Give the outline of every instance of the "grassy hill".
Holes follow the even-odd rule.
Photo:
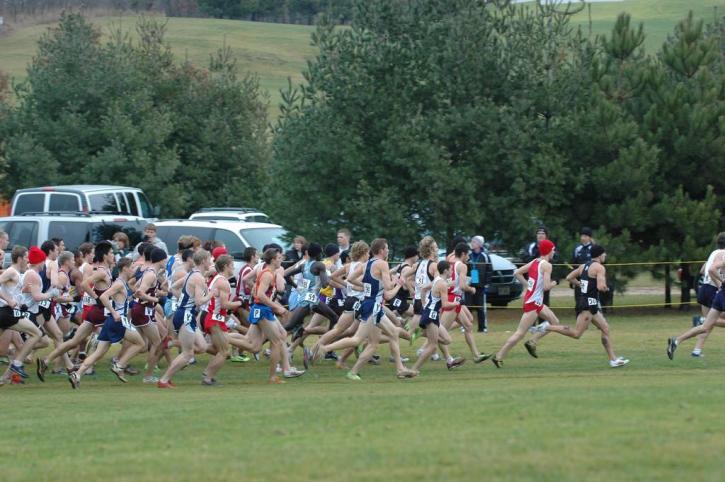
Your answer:
[[[199,65],[207,65],[209,54],[226,44],[231,47],[237,58],[240,70],[256,72],[259,76],[262,86],[270,92],[271,99],[270,114],[275,115],[280,100],[279,89],[286,86],[288,77],[299,81],[306,61],[314,55],[314,50],[310,45],[310,37],[313,27],[249,22],[229,20],[169,18],[167,28],[167,39],[178,58],[187,58]],[[644,22],[646,35],[645,47],[653,53],[672,30],[677,21],[684,17],[691,8],[698,17],[709,19],[713,18],[713,6],[723,3],[716,0],[626,0],[622,2],[594,3],[591,10],[593,34],[608,33],[618,13],[627,11],[631,13],[635,22]],[[16,79],[22,79],[25,75],[25,67],[35,52],[37,40],[49,25],[37,25],[12,30],[6,35],[0,37],[0,70],[7,72]],[[106,33],[119,26],[133,31],[135,17],[102,17],[91,19]],[[588,13],[586,9],[574,18],[574,22],[588,32]]]

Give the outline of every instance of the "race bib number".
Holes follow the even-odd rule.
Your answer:
[[[461,299],[461,297],[459,296],[454,296],[453,301],[455,303],[460,303]]]
[[[314,293],[308,292],[304,294],[304,301],[312,303],[317,303],[318,301],[318,295]]]
[[[183,323],[186,325],[190,325],[193,321],[193,315],[191,311],[185,311],[184,316]]]
[[[261,316],[261,310],[259,309],[254,309],[253,312],[253,318],[258,320]]]
[[[375,315],[379,313],[382,307],[380,302],[376,302],[373,309],[373,313],[371,314]]]
[[[173,312],[177,311],[178,307],[178,303],[176,300],[172,300],[170,305],[171,309],[172,313]]]
[[[372,295],[372,287],[370,283],[363,283],[363,292],[365,297],[371,297]]]
[[[356,301],[353,306],[353,311],[359,311],[361,307],[361,303],[360,301]]]
[[[528,287],[528,291],[529,291],[533,290],[535,282],[534,281],[532,278],[529,278],[527,282]]]
[[[13,315],[11,315],[15,318],[23,318],[24,316],[24,312],[18,309],[13,309]]]
[[[307,279],[302,279],[300,285],[300,287],[304,290],[309,290],[311,285],[311,280]]]
[[[90,295],[86,294],[84,294],[82,299],[84,305],[91,305],[95,303],[95,301]]]
[[[595,306],[598,304],[598,300],[595,298],[587,298],[588,304],[590,306]]]
[[[589,281],[587,280],[582,280],[584,281],[580,281],[580,288],[582,293],[587,293],[588,291],[588,285]]]
[[[339,307],[343,307],[344,305],[344,300],[340,299],[337,299],[338,308]]]
[[[144,311],[144,315],[148,317],[152,317],[154,314],[154,308],[152,307],[145,307]]]
[[[433,320],[436,320],[438,317],[438,312],[434,310],[430,310],[429,313],[429,318]]]
[[[213,314],[212,315],[212,319],[216,321],[225,323],[226,322],[226,318],[220,314],[219,313],[215,313]]]
[[[56,304],[54,308],[54,317],[57,319],[55,320],[63,318],[63,314],[62,309],[60,304]]]
[[[44,300],[40,302],[39,301],[39,306],[42,308],[46,309],[50,307],[50,300]]]
[[[393,301],[392,305],[394,308],[398,308],[402,306],[402,300],[399,298],[395,298]]]
[[[426,277],[425,274],[421,274],[417,276],[415,280],[416,285],[421,286],[423,286],[424,285],[426,281]]]

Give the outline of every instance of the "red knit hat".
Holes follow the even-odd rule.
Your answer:
[[[547,239],[540,241],[538,245],[539,253],[543,256],[545,256],[551,253],[555,248],[555,244],[551,241]]]
[[[221,246],[214,248],[212,251],[212,258],[215,260],[221,256],[224,255],[228,254],[228,252],[226,248],[222,246]]]
[[[28,251],[28,255],[29,263],[32,265],[38,264],[44,262],[46,259],[46,255],[41,249],[36,246],[32,246]]]

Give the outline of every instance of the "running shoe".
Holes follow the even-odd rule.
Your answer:
[[[278,373],[282,373],[282,369],[280,365],[281,364],[277,364],[275,369],[275,373],[280,374]]]
[[[380,365],[380,356],[378,355],[373,355],[371,359],[367,362],[374,365]]]
[[[356,381],[360,381],[362,380],[360,376],[350,371],[348,373],[347,371],[346,378],[349,380]]]
[[[157,388],[167,389],[170,388],[176,388],[176,385],[171,382],[170,379],[168,382],[164,382],[160,380],[157,383]]]
[[[54,375],[67,375],[67,371],[65,369],[61,368],[62,369],[54,370],[56,369],[51,370],[51,374]]]
[[[430,360],[433,361],[439,361],[441,360],[441,356],[437,353],[435,353],[431,356]]]
[[[676,338],[669,338],[668,340],[667,355],[670,360],[673,360],[674,356],[674,353],[677,348],[677,345]]]
[[[80,385],[80,381],[76,372],[74,372],[67,376],[70,384],[73,389],[78,389]]]
[[[283,375],[285,379],[286,378],[296,378],[301,376],[305,374],[305,370],[299,370],[294,367],[290,367],[290,370],[285,371]]]
[[[255,360],[255,361],[259,361],[260,358],[259,353],[260,352],[257,352],[253,354],[253,356]]]
[[[450,361],[446,363],[448,370],[452,370],[464,364],[465,362],[465,358],[461,357],[455,357]]]
[[[424,350],[422,347],[420,348],[416,351],[416,357],[419,358],[422,354]]]
[[[78,354],[78,360],[82,362],[83,361],[87,358],[87,355],[85,351],[80,351]]]
[[[206,378],[202,379],[201,383],[203,386],[214,387],[221,387],[222,385],[217,380],[212,378],[212,379],[211,379]]]
[[[250,357],[243,355],[237,355],[230,357],[230,361],[236,363],[245,363],[250,361]]]
[[[152,384],[157,383],[159,382],[159,378],[154,376],[150,376],[146,377],[143,377],[143,378],[142,382],[145,384]]]
[[[551,324],[547,321],[545,321],[541,323],[536,327],[536,333],[546,333],[547,331],[547,329],[550,325]]]
[[[397,378],[400,379],[404,379],[413,378],[417,376],[418,372],[406,368],[406,369],[400,371],[396,373]]]
[[[41,357],[37,357],[37,366],[36,373],[41,382],[42,382],[46,381],[44,376],[46,371],[48,367],[47,365]]]
[[[283,384],[286,382],[283,380],[278,376],[275,376],[271,378],[269,383],[272,384]]]
[[[410,359],[401,355],[401,361],[402,363],[406,363],[410,361]],[[394,357],[390,356],[389,358],[389,362],[391,363],[395,363],[395,361]]]
[[[303,336],[304,336],[304,327],[301,325],[293,331],[292,337],[291,341],[294,342]]]
[[[492,354],[487,354],[483,353],[473,358],[474,363],[478,364],[491,358]]]
[[[68,333],[64,334],[63,339],[64,342],[67,341],[71,340],[74,336],[77,330],[76,328],[72,328]]]
[[[120,381],[124,383],[128,383],[128,379],[125,378],[125,369],[114,363],[110,368],[110,371],[115,374]]]
[[[12,374],[10,380],[12,385],[23,384],[25,384],[25,381],[22,377],[17,374]]]
[[[526,342],[525,341],[524,346],[531,357],[538,358],[537,350],[537,346],[531,341],[530,340]]]
[[[703,358],[705,354],[700,351],[693,351],[691,354],[692,357],[699,358]]]
[[[139,374],[139,370],[137,369],[136,369],[130,365],[129,365],[124,368],[124,372],[129,375],[135,375]],[[154,372],[158,370],[158,366],[154,368]]]
[[[10,371],[20,376],[25,379],[29,378],[29,376],[22,365],[18,366],[14,364],[10,364]]]
[[[334,352],[329,352],[325,355],[324,359],[326,360],[337,361],[338,359],[338,355]]]
[[[622,357],[620,357],[615,360],[610,360],[609,363],[610,367],[615,368],[624,366],[628,364],[629,360]]]
[[[412,346],[415,342],[421,335],[422,332],[420,328],[419,327],[415,329],[411,335],[409,342],[410,345]]]
[[[497,368],[502,368],[503,364],[503,360],[499,360],[494,356],[490,359]]]
[[[310,351],[307,347],[303,347],[303,365],[305,369],[309,369],[310,360],[312,356]]]

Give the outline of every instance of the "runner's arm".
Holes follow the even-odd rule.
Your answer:
[[[583,265],[580,265],[580,266],[570,272],[566,277],[566,281],[577,286],[581,286],[581,284],[578,278],[581,276],[582,268],[583,270]]]
[[[607,285],[606,278],[606,270],[604,266],[600,264],[596,275],[597,283],[597,287],[598,291],[603,292],[607,292],[609,289]]]
[[[533,261],[530,262],[520,267],[514,272],[514,276],[518,279],[522,286],[527,286],[527,281],[525,277],[524,278],[524,273],[527,273]]]
[[[725,281],[720,275],[720,271],[725,267],[725,255],[722,255],[719,260],[717,259],[713,262],[709,270],[709,274],[711,279],[715,282],[719,289]]]
[[[546,261],[542,261],[543,265],[542,270],[544,278],[544,290],[549,291],[558,284],[557,281],[551,280],[552,269],[552,265]]]
[[[147,293],[153,283],[155,283],[155,274],[148,272],[142,276],[141,282],[138,288],[136,289],[134,294],[138,299],[149,302],[154,303],[158,302],[158,298],[150,296]]]
[[[114,309],[111,301],[111,297],[117,292],[119,291],[119,288],[124,288],[122,284],[118,283],[113,283],[111,287],[104,292],[99,298],[101,302],[104,306],[109,312],[112,316],[115,321],[120,321],[121,317],[118,312]]]

